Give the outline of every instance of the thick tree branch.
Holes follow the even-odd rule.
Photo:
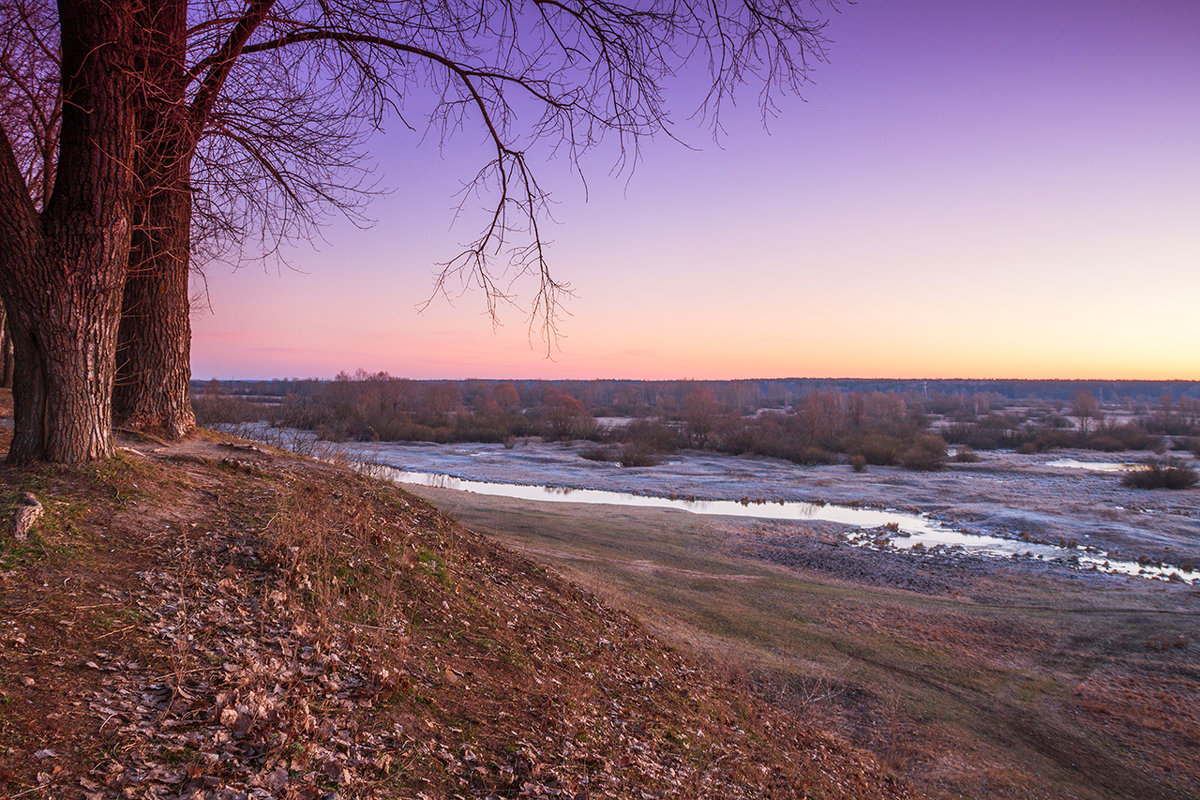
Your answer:
[[[37,210],[33,203],[4,126],[0,124],[0,252],[13,253],[34,245],[40,235]],[[7,282],[13,282],[16,278],[13,271],[18,266],[9,259],[0,259],[0,276]]]
[[[237,22],[221,47],[212,57],[211,64],[191,104],[191,120],[190,141],[195,144],[218,99],[228,77],[250,38],[269,13],[276,0],[250,0],[246,12]]]

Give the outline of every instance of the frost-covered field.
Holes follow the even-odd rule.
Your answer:
[[[606,490],[658,496],[681,496],[708,499],[822,502],[921,512],[966,532],[1050,542],[1070,542],[1174,563],[1200,561],[1200,491],[1135,490],[1122,486],[1119,473],[1052,464],[1060,461],[1130,463],[1149,457],[1148,453],[1123,453],[1108,457],[1085,451],[1058,451],[1048,454],[1020,455],[1009,452],[982,452],[980,463],[954,464],[939,472],[917,472],[891,467],[872,467],[860,474],[843,465],[807,467],[773,459],[731,456],[693,451],[682,453],[657,466],[630,468],[584,459],[580,454],[587,443],[545,443],[529,441],[510,448],[485,444],[394,444],[346,445],[353,457],[413,471],[439,473],[470,480]]]

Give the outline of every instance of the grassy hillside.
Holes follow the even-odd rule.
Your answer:
[[[757,674],[774,692],[774,702],[868,750],[930,797],[1008,800],[1191,800],[1200,784],[1200,613],[1200,586],[1101,576],[997,561],[908,556],[849,547],[828,526],[703,517],[671,510],[537,503],[422,487],[419,491],[472,529],[491,534],[641,618],[661,637]]]
[[[419,499],[349,471],[211,436],[171,448],[139,442],[100,466],[19,470],[0,466],[0,504],[9,512],[23,491],[34,492],[47,511],[30,539],[22,543],[0,534],[0,794],[9,797],[511,797],[874,798],[910,796],[898,778],[836,737],[798,725],[715,670],[662,644],[632,619],[522,557],[460,527]]]

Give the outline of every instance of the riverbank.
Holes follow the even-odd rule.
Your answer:
[[[978,463],[953,464],[938,472],[918,472],[892,467],[871,467],[861,474],[843,465],[804,467],[780,460],[686,451],[658,466],[629,468],[582,458],[584,443],[522,442],[511,448],[487,444],[449,445],[382,443],[338,446],[351,457],[413,471],[434,472],[472,480],[604,490],[665,497],[826,503],[916,512],[970,533],[1054,544],[1073,543],[1109,552],[1116,558],[1200,565],[1200,488],[1177,492],[1135,490],[1123,485],[1118,475],[1051,463],[1064,459],[1095,462],[1098,454],[1072,450],[1026,456],[1008,451],[980,453]],[[1113,462],[1139,461],[1153,454],[1123,454],[1108,459]]]
[[[1200,782],[1200,764],[1190,756],[1200,741],[1200,588],[1130,577],[1095,575],[1059,565],[932,552],[920,555],[867,549],[846,544],[844,526],[697,516],[673,510],[534,502],[425,487],[411,487],[472,528],[487,533],[570,576],[604,598],[646,620],[658,635],[739,668],[799,720],[822,719],[935,798],[1123,800],[1127,797],[1189,799]]]

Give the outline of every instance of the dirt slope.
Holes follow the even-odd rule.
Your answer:
[[[142,442],[107,464],[80,468],[0,469],[0,502],[7,515],[21,491],[33,491],[47,510],[32,539],[20,544],[0,535],[0,797],[261,797],[874,798],[911,796],[895,777],[837,738],[799,727],[728,680],[650,637],[640,624],[492,541],[467,532],[415,497],[342,469],[211,437],[168,448]]]

